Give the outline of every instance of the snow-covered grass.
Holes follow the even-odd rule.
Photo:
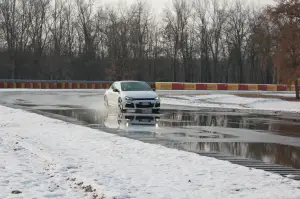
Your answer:
[[[187,106],[196,107],[203,108],[201,107],[210,108],[227,108],[249,110],[275,111],[294,112],[300,112],[300,102],[292,102],[274,98],[244,97],[240,97],[235,95],[227,94],[212,94],[210,95],[193,95],[189,96],[185,95],[169,95],[162,98],[162,104],[176,106]],[[291,94],[286,94],[289,98]]]
[[[300,182],[259,170],[251,169],[211,158],[173,149],[169,149],[162,146],[143,143],[85,127],[72,124],[16,109],[0,106],[0,199],[13,198],[91,198],[93,194],[100,197],[124,199],[135,198],[165,198],[232,198],[265,198],[300,198]],[[11,194],[14,189],[22,192],[18,194]]]

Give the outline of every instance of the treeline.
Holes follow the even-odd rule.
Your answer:
[[[88,0],[0,0],[0,79],[61,79],[84,80],[106,80],[135,79],[149,81],[223,82],[254,83],[285,83],[287,79],[297,77],[300,58],[300,5],[299,0],[280,0],[275,6],[261,9],[245,4],[243,0],[226,1],[214,0],[174,0],[171,6],[166,6],[161,16],[156,16],[146,1],[138,1],[131,5],[121,5],[113,6],[103,5],[99,6]]]

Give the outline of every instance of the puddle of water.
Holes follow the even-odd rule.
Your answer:
[[[273,163],[300,168],[300,148],[278,144],[256,143],[251,143],[246,140],[242,141],[233,141],[238,137],[218,132],[200,130],[200,127],[207,126],[211,126],[227,128],[240,128],[249,129],[255,131],[262,131],[269,134],[277,134],[289,137],[300,137],[300,122],[296,119],[291,120],[268,116],[249,114],[243,114],[223,112],[224,113],[183,111],[166,110],[162,110],[160,114],[152,114],[107,112],[106,113],[90,109],[70,109],[66,110],[41,110],[44,111],[74,118],[80,121],[87,123],[89,127],[103,130],[107,132],[149,143],[160,144],[169,147],[198,153],[203,152],[220,152],[261,160],[268,163]],[[197,128],[186,128],[192,126]],[[207,138],[211,141],[208,144]]]
[[[27,103],[14,103],[14,105],[22,106],[27,107],[35,107],[38,105]]]
[[[236,136],[224,134],[219,133],[215,132],[211,132],[201,131],[202,132],[193,133],[189,132],[183,133],[184,132],[178,133],[172,133],[170,134],[174,137],[181,138],[179,137],[186,138],[203,138],[201,139],[208,138],[216,139],[219,138],[219,139],[226,138],[236,138]]]
[[[277,116],[264,115],[250,114],[241,114],[225,112],[220,113],[209,113],[186,111],[171,111],[169,112],[165,112],[165,117],[163,118],[168,118],[168,120],[161,120],[162,124],[168,126],[214,126],[230,128],[235,128],[255,130],[266,131],[270,133],[279,135],[296,137],[300,137],[300,119],[293,119],[281,118]]]
[[[180,143],[176,146],[182,150],[186,150],[198,153],[205,152],[219,152],[226,153],[231,155],[244,157],[246,158],[250,158],[263,161],[268,163],[277,164],[288,166],[295,168],[300,169],[300,148],[298,147],[289,146],[277,144],[252,143],[196,143],[198,144],[190,143]]]
[[[45,105],[31,104],[31,103],[24,100],[16,100],[22,102],[20,103],[13,103],[13,105],[15,105],[23,107],[28,107],[40,109],[39,107],[53,107],[50,110],[57,108],[72,109],[82,109],[82,107],[78,105],[79,106],[73,105],[57,105],[53,106],[49,105]]]

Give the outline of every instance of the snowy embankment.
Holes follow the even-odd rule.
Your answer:
[[[190,96],[184,95],[169,95],[162,98],[162,104],[166,105],[179,106],[186,106],[204,108],[224,108],[246,110],[251,110],[272,111],[297,112],[298,114],[300,111],[300,102],[292,102],[274,98],[273,99],[269,98],[244,97],[240,97],[235,95],[225,94],[211,94],[209,95],[194,95]],[[292,94],[281,94],[280,97],[292,97]],[[267,93],[264,95],[268,95]]]
[[[247,168],[211,158],[173,149],[169,149],[162,146],[148,144],[81,126],[72,124],[16,109],[0,106],[0,199],[17,197],[22,198],[92,198],[92,195],[106,198],[173,198],[257,198],[300,198],[300,182],[295,181],[262,171]]]

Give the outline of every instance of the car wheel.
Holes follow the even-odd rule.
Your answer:
[[[107,107],[109,107],[109,102],[108,104],[107,96],[104,96],[104,105]]]
[[[120,97],[118,100],[118,104],[119,108],[122,113],[126,112],[126,111],[123,107],[122,100]]]

